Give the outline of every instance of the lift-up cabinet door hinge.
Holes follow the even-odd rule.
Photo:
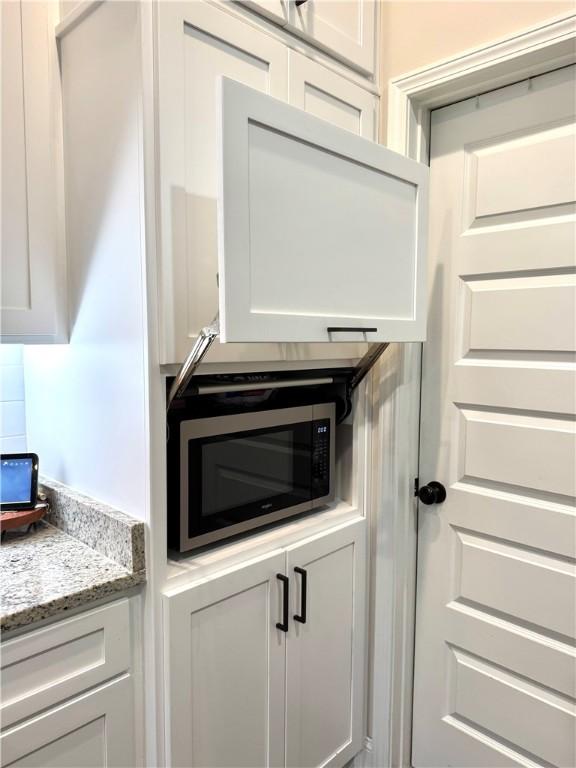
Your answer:
[[[168,411],[173,401],[184,394],[200,364],[219,334],[218,327],[218,316],[216,316],[211,325],[204,327],[185,361],[182,365],[171,386],[167,400],[167,409]],[[357,387],[369,372],[389,345],[388,343],[370,345],[368,350],[351,374],[347,386],[348,396]],[[321,380],[316,377],[307,382],[318,384]],[[262,384],[255,384],[254,388],[261,388]],[[276,382],[275,386],[284,386]],[[301,383],[307,383],[306,378]],[[247,388],[241,384],[243,389]]]
[[[170,393],[169,402],[183,392],[191,375],[218,334],[222,343],[276,343],[369,342],[371,346],[350,379],[350,391],[360,383],[390,342],[416,342],[425,340],[426,254],[428,167],[235,81],[221,77],[219,101],[220,116],[218,224],[219,321],[202,330]]]

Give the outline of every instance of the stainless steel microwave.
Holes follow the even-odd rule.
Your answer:
[[[328,503],[334,498],[335,436],[335,406],[332,402],[305,406],[184,420],[179,423],[179,443],[176,447],[178,472],[168,474],[173,493],[169,493],[168,526],[169,546],[182,553],[313,509]]]

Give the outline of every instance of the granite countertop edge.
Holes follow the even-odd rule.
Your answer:
[[[41,478],[41,489],[47,496],[50,503],[50,514],[32,532],[8,532],[0,548],[0,570],[2,585],[0,604],[0,629],[4,634],[18,629],[33,629],[36,624],[52,618],[56,621],[65,618],[67,613],[120,594],[146,582],[144,535],[145,526],[143,522],[54,481]]]
[[[137,573],[128,573],[114,577],[100,583],[85,587],[77,591],[72,591],[59,597],[24,608],[3,616],[0,620],[0,632],[7,633],[13,630],[29,627],[32,631],[36,624],[53,617],[56,621],[65,619],[67,614],[75,609],[84,607],[89,608],[91,604],[117,594],[119,596],[125,592],[144,583],[146,579],[145,571]]]

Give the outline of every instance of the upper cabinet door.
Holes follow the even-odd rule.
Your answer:
[[[36,343],[67,341],[63,247],[59,239],[57,216],[56,132],[57,128],[56,104],[53,98],[57,68],[55,39],[53,33],[58,11],[57,3],[10,2],[1,4],[2,67],[1,174],[2,195],[1,274],[1,316],[2,342],[25,342]]]
[[[184,361],[201,328],[210,322],[218,309],[217,266],[217,191],[218,187],[217,144],[217,77],[225,75],[280,99],[287,99],[287,54],[282,44],[234,16],[209,4],[193,1],[189,2],[167,2],[158,4],[158,47],[161,190],[161,234],[162,240],[160,273],[161,363],[171,363]],[[273,350],[261,350],[263,359],[271,359]]]
[[[315,61],[294,51],[289,51],[289,102],[313,115],[370,140],[376,140],[376,118],[378,103],[378,97]]]
[[[423,341],[425,334],[425,251],[428,168],[293,107],[223,77],[221,85],[221,117],[219,283],[221,339],[226,342],[318,342],[352,340],[385,341]]]
[[[373,74],[375,67],[375,57],[376,7],[374,0],[306,0],[298,4],[293,0],[289,0],[289,18],[288,27],[319,46],[327,49],[336,57],[344,60],[366,73]]]

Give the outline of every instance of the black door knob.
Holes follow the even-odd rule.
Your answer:
[[[439,504],[445,501],[446,497],[446,489],[440,482],[433,481],[421,487],[418,492],[418,496],[421,502],[426,505]]]

